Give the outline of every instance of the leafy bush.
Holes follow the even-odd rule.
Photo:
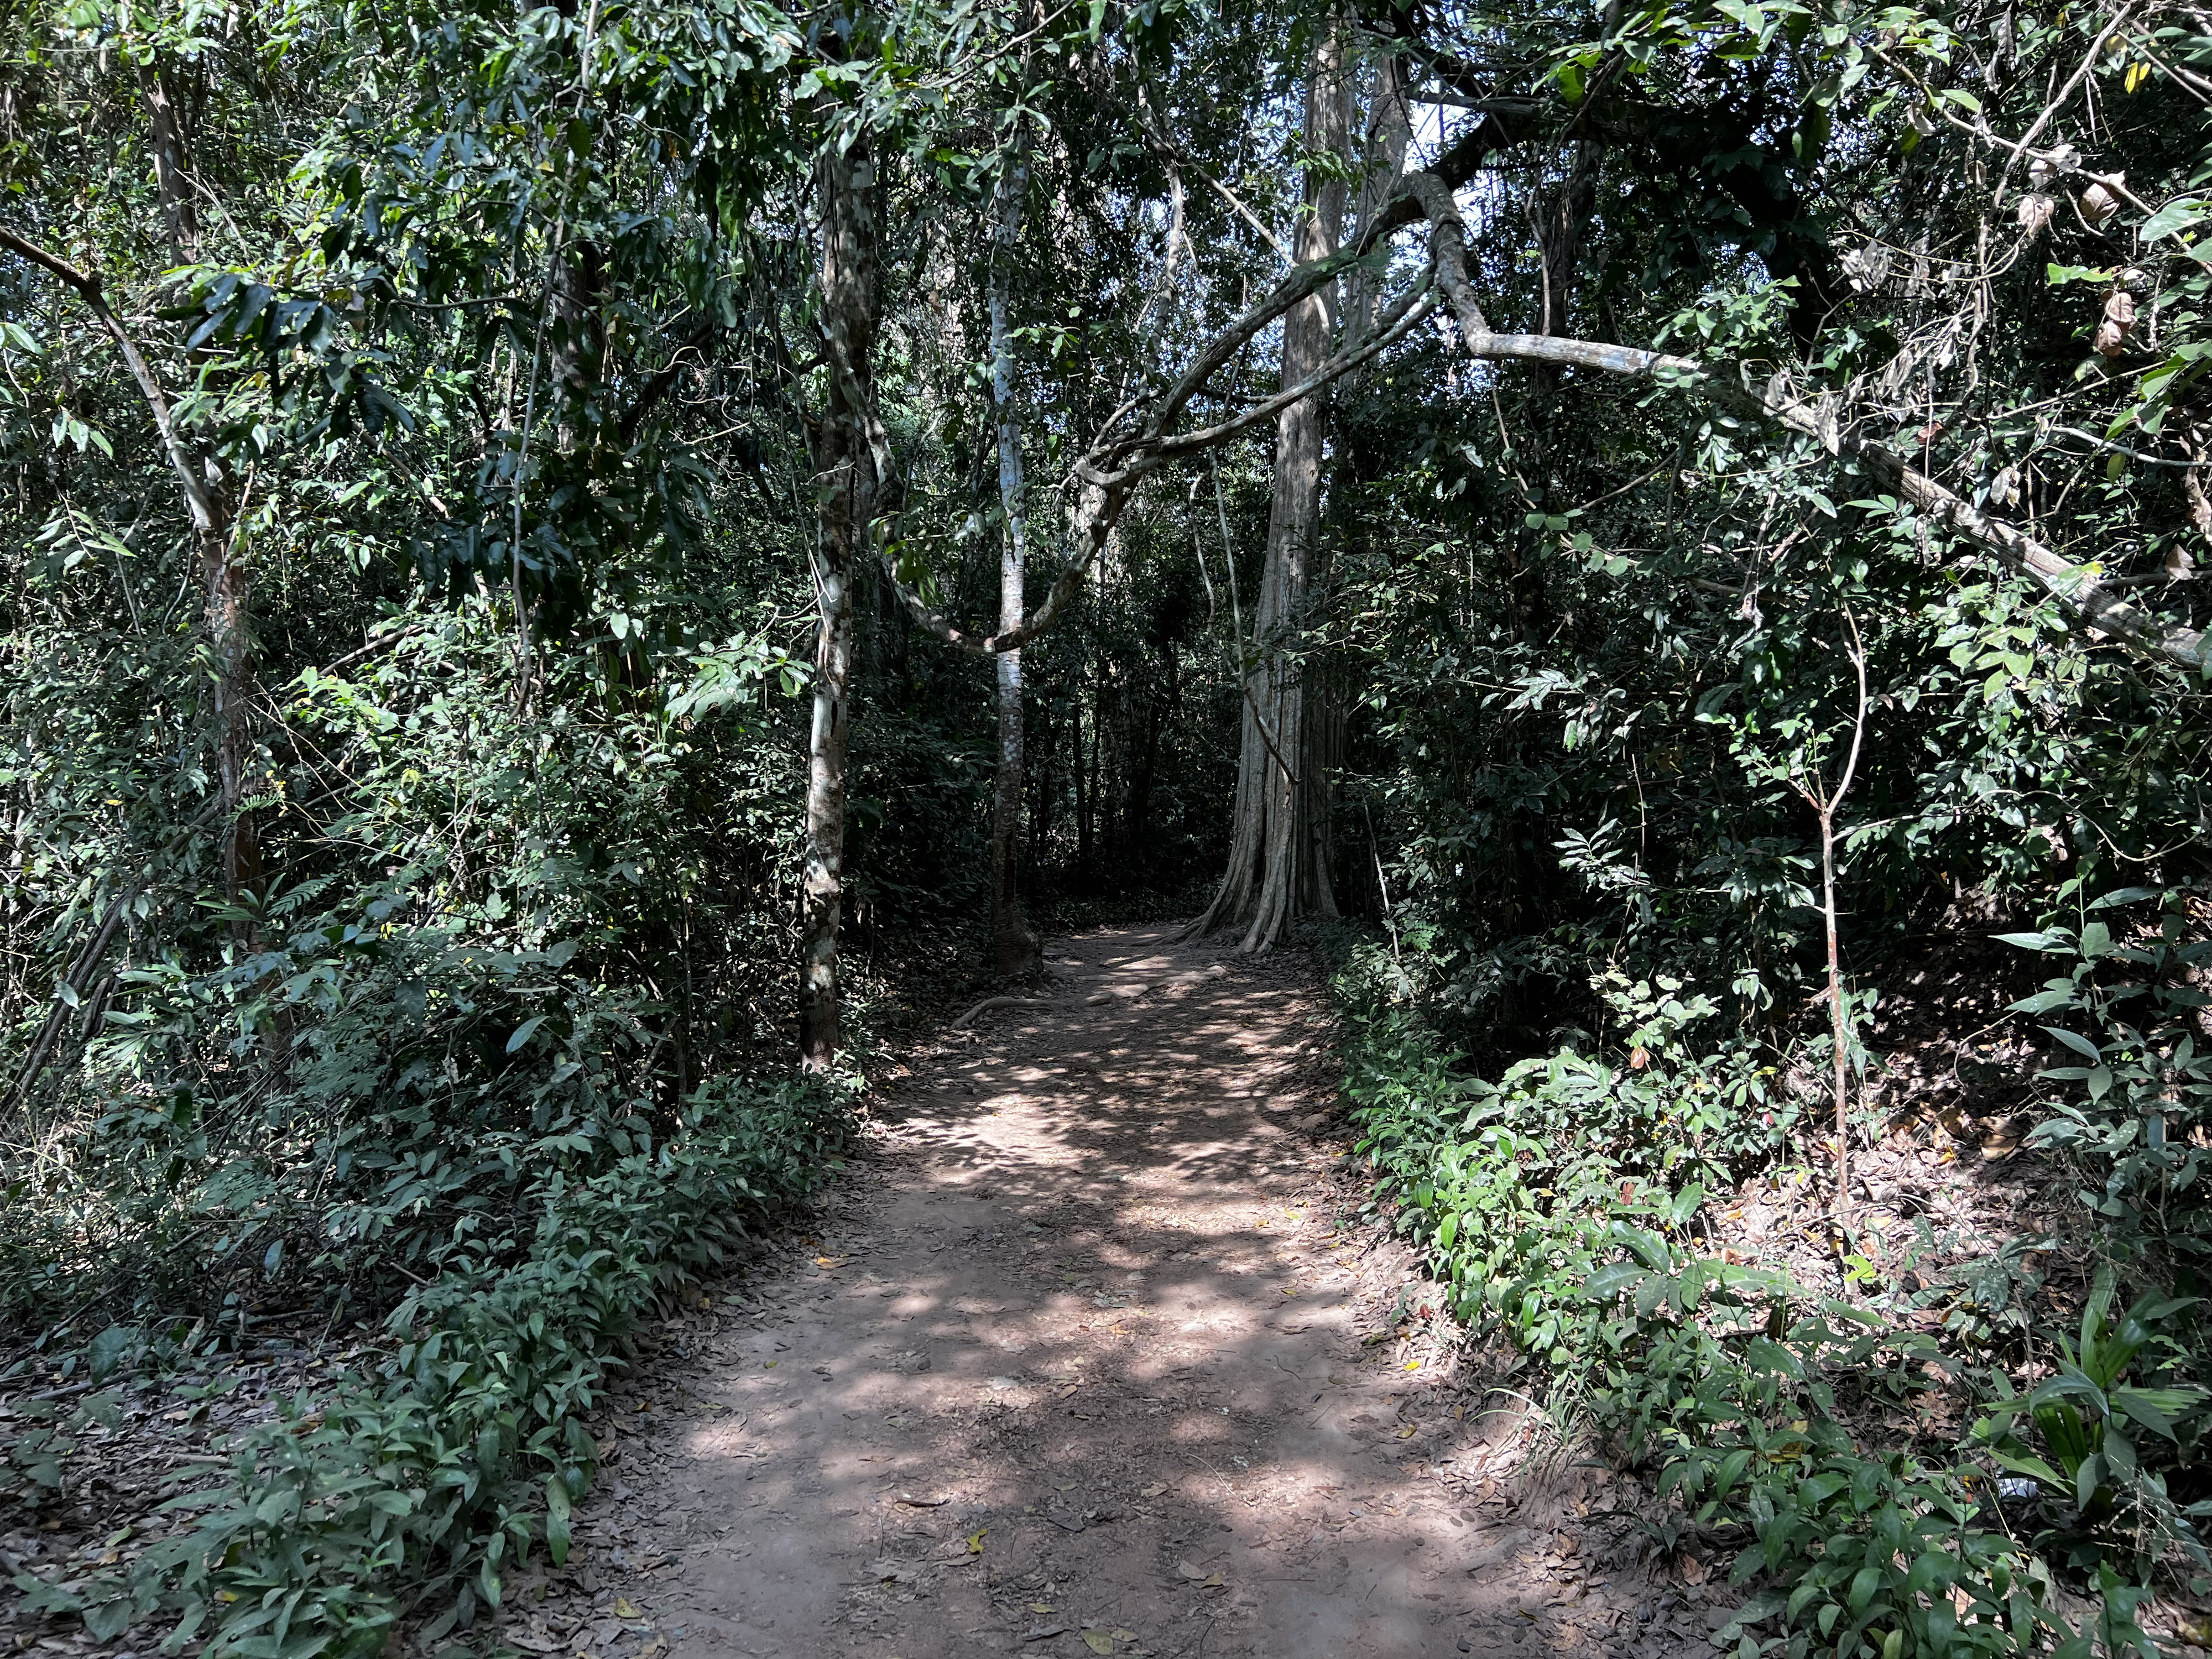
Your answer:
[[[1730,1577],[1764,1583],[1717,1638],[1743,1656],[1835,1655],[1837,1659],[1942,1659],[2046,1651],[2075,1659],[2131,1646],[2154,1659],[2156,1652],[2134,1616],[2145,1593],[2091,1559],[2100,1608],[2090,1628],[2076,1629],[2061,1608],[2050,1566],[2004,1528],[1991,1482],[1974,1459],[1928,1462],[1905,1449],[1872,1453],[1853,1438],[1838,1408],[1835,1384],[1907,1392],[1917,1368],[1942,1358],[1933,1341],[1833,1300],[1795,1320],[1789,1310],[1803,1293],[1778,1275],[1683,1256],[1656,1237],[1615,1223],[1614,1234],[1628,1257],[1593,1274],[1586,1286],[1604,1356],[1602,1385],[1590,1393],[1598,1422],[1630,1452],[1656,1462],[1658,1491],[1676,1495],[1694,1524],[1747,1539]],[[1747,1632],[1772,1620],[1780,1634],[1762,1639]]]
[[[634,1146],[578,1178],[553,1161],[537,1165],[526,1189],[539,1218],[520,1260],[456,1253],[386,1322],[393,1344],[379,1361],[342,1377],[327,1394],[292,1401],[279,1420],[234,1437],[227,1480],[170,1503],[198,1520],[145,1552],[131,1579],[100,1578],[52,1592],[25,1578],[21,1587],[76,1611],[103,1638],[162,1608],[179,1614],[172,1644],[210,1636],[211,1652],[265,1659],[374,1651],[399,1619],[420,1614],[425,1640],[467,1628],[501,1601],[502,1581],[541,1543],[556,1563],[566,1558],[569,1507],[588,1486],[598,1460],[582,1420],[633,1338],[636,1320],[690,1278],[720,1263],[731,1244],[773,1206],[802,1195],[835,1163],[848,1131],[847,1096],[836,1085],[808,1080],[765,1086],[704,1085],[686,1101],[677,1132],[655,1145]]]
[[[2185,890],[2129,887],[2086,898],[2089,875],[2063,883],[2053,899],[2057,911],[2039,931],[2000,935],[2008,943],[2071,963],[2064,975],[2014,1006],[2017,1012],[2037,1017],[2070,1015],[2072,1023],[2042,1027],[2074,1062],[2047,1068],[2044,1079],[2081,1085],[2030,1137],[2074,1164],[2088,1182],[2081,1194],[2111,1251],[2164,1276],[2212,1268],[2212,1191],[2202,1179],[2206,1151],[2197,1141],[2212,1124],[2212,1051],[2200,1050],[2193,1022],[2212,999],[2195,983],[2212,960],[2212,940],[2203,938]]]
[[[2154,1331],[2197,1299],[2144,1297],[2124,1313],[2113,1314],[2114,1279],[2109,1267],[2100,1274],[2082,1313],[2077,1342],[2059,1335],[2057,1371],[2024,1395],[2014,1395],[1999,1372],[2000,1396],[1974,1427],[1972,1438],[2002,1467],[2033,1482],[2045,1521],[2035,1546],[2078,1571],[2128,1559],[2141,1578],[2168,1546],[2178,1546],[2202,1569],[2212,1572],[2212,1562],[2191,1523],[2172,1503],[2161,1473],[2148,1465],[2137,1441],[2144,1433],[2179,1447],[2182,1420],[2203,1404],[2207,1392],[2197,1385],[2146,1386],[2121,1381],[2154,1341]]]
[[[1523,1351],[1567,1364],[1566,1331],[1576,1305],[1568,1291],[1592,1273],[1614,1241],[1607,1225],[1616,1218],[1640,1217],[1680,1230],[1696,1212],[1706,1190],[1780,1145],[1796,1111],[1769,1107],[1765,1074],[1741,1051],[1698,1055],[1684,1034],[1718,1009],[1670,978],[1633,982],[1614,971],[1593,981],[1626,1030],[1626,1063],[1617,1066],[1569,1050],[1513,1064],[1496,1085],[1468,1073],[1419,1016],[1388,994],[1396,963],[1373,944],[1336,942],[1335,995],[1352,1018],[1343,1083],[1382,1195],[1397,1203],[1396,1224],[1425,1248],[1435,1272],[1452,1286],[1457,1315],[1468,1322],[1496,1322]]]
[[[1690,1176],[1726,1177],[1772,1146],[1762,1073],[1741,1059],[1698,1055],[1680,1034],[1713,1007],[1672,982],[1601,978],[1596,988],[1626,1017],[1632,1063],[1618,1069],[1570,1051],[1514,1065],[1497,1086],[1470,1076],[1395,993],[1406,982],[1396,954],[1339,938],[1327,941],[1346,1031],[1345,1086],[1382,1194],[1454,1291],[1462,1319],[1496,1327],[1545,1363],[1622,1459],[1653,1468],[1658,1490],[1681,1505],[1668,1541],[1692,1528],[1739,1543],[1733,1576],[1756,1591],[1717,1640],[1745,1659],[1969,1659],[1978,1655],[2156,1653],[2136,1619],[2148,1561],[2115,1535],[2112,1522],[2156,1518],[2162,1539],[2202,1552],[2118,1419],[2169,1438],[2197,1390],[2122,1386],[2117,1379],[2181,1302],[2147,1300],[2115,1322],[2107,1278],[2058,1374],[2023,1401],[2001,1401],[1950,1456],[1868,1449],[1849,1425],[1870,1404],[1901,1407],[1956,1367],[1931,1337],[1843,1301],[1814,1297],[1780,1273],[1697,1257],[1688,1246],[1705,1188]],[[2023,1541],[2011,1531],[1991,1465],[2078,1498],[2073,1532]],[[2078,1629],[2063,1605],[2052,1565],[2093,1584],[2095,1613]],[[2024,1414],[2045,1435],[2047,1457],[2008,1426]]]

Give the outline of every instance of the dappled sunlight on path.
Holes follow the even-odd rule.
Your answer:
[[[1335,1230],[1332,1072],[1310,964],[1294,957],[1256,963],[1154,929],[1096,934],[1053,947],[1053,988],[1038,1003],[987,1012],[880,1098],[881,1148],[845,1178],[799,1266],[765,1276],[753,1317],[728,1324],[686,1386],[695,1395],[662,1473],[617,1463],[600,1532],[611,1567],[652,1566],[617,1602],[617,1572],[586,1577],[609,1623],[686,1659],[727,1654],[921,1659],[968,1653],[1379,1656],[1603,1650],[1601,1611],[1575,1625],[1526,1531],[1475,1507],[1424,1462],[1473,1437],[1465,1407],[1361,1338],[1377,1321],[1355,1265],[1369,1234]]]

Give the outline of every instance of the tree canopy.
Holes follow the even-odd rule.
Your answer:
[[[2208,403],[2212,18],[2191,4],[1705,0],[1637,5],[940,0],[785,9],[762,0],[564,0],[550,5],[74,0],[9,14],[0,66],[0,1022],[9,1033],[0,1306],[30,1356],[92,1340],[204,1344],[268,1285],[384,1336],[342,1419],[393,1446],[379,1492],[422,1493],[449,1444],[489,1436],[482,1489],[318,1512],[305,1553],[252,1518],[266,1490],[347,1457],[337,1413],[138,1577],[80,1593],[112,1629],[163,1608],[240,1648],[301,1655],[497,1601],[501,1553],[555,1540],[591,1460],[570,1406],[623,1297],[665,1293],[833,1159],[871,1055],[927,1018],[930,963],[975,990],[1037,971],[1025,901],[1061,918],[1151,908],[1272,950],[1311,924],[1364,930],[1375,993],[1485,1074],[1560,1050],[1662,1052],[1622,988],[1671,982],[1723,1037],[1729,1109],[1636,1128],[1677,1194],[1851,1141],[1882,1073],[1877,982],[1930,936],[2020,925],[2065,974],[2022,1018],[2068,1024],[2060,1131],[2129,1284],[2193,1295],[2203,1082],[2192,1060],[2206,872]],[[532,1332],[532,1302],[599,1273],[602,1301]],[[307,1596],[276,1633],[254,1610],[271,1585]],[[374,1510],[375,1572],[348,1540]]]

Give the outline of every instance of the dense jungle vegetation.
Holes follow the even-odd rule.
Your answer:
[[[70,0],[8,10],[0,70],[0,786],[7,832],[0,908],[0,1379],[8,1500],[35,1516],[68,1504],[70,1435],[135,1376],[220,1370],[270,1322],[343,1341],[316,1388],[228,1443],[131,1550],[15,1583],[103,1639],[273,1657],[492,1641],[503,1572],[566,1540],[596,1455],[581,1419],[636,1329],[836,1166],[885,1044],[1041,967],[1030,918],[1188,913],[1255,951],[1318,940],[1334,969],[1364,1156],[1470,1327],[1584,1441],[1649,1473],[1755,1595],[1723,1638],[1743,1655],[2154,1652],[2142,1609],[2211,1598],[2206,1149],[2212,1147],[2207,770],[2212,15],[2171,0],[1724,0],[1486,8],[1470,0],[934,0],[782,9],[771,0],[560,0],[558,4]],[[2027,1182],[2008,1239],[1938,1226],[1884,1188],[1882,1147],[1943,1146],[1959,1182]],[[1728,1231],[1751,1192],[1789,1194],[1795,1256]],[[1984,996],[1966,1034],[1936,986]]]

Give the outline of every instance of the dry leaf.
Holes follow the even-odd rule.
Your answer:
[[[1170,1490],[1166,1483],[1156,1483],[1140,1491],[1139,1496],[1147,1499],[1158,1498]]]
[[[642,1617],[642,1612],[626,1597],[618,1595],[615,1606],[615,1613],[617,1618],[624,1620],[635,1620]]]
[[[1053,1605],[1038,1602],[1029,1604],[1029,1610],[1037,1614],[1048,1614],[1054,1611]]]
[[[950,1500],[945,1496],[925,1497],[902,1492],[897,1495],[896,1501],[899,1504],[920,1508],[933,1508],[943,1506]]]
[[[1184,1559],[1177,1562],[1177,1571],[1185,1578],[1194,1582],[1202,1581],[1208,1576],[1206,1570],[1196,1566]]]
[[[2092,228],[2100,229],[2118,211],[2119,203],[2113,192],[2102,182],[2093,181],[2081,192],[2078,203],[2082,216]],[[2124,182],[2124,174],[2116,175],[2118,181]]]
[[[2030,181],[2039,191],[2056,177],[2074,169],[2079,164],[2080,152],[2071,144],[2061,143],[2032,159],[2030,168]]]
[[[2119,355],[2135,324],[2136,309],[2134,297],[2124,289],[2117,289],[2107,297],[2100,322],[2093,342],[2094,347],[2100,354],[2109,357]]]
[[[1102,1655],[1111,1655],[1115,1650],[1115,1644],[1110,1634],[1103,1631],[1087,1629],[1080,1632],[1083,1640],[1087,1647],[1095,1653]]]
[[[983,1540],[988,1531],[988,1528],[982,1528],[968,1535],[966,1540],[968,1553],[970,1556],[981,1555],[984,1549]]]
[[[2016,222],[2032,242],[2050,223],[2055,213],[2056,202],[2051,196],[2037,192],[2022,195],[2016,205]]]

